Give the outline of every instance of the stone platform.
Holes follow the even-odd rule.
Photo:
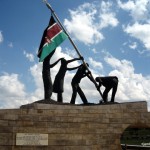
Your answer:
[[[89,106],[79,105],[67,105],[52,104],[34,103],[26,106],[19,109],[0,109],[0,150],[121,150],[120,141],[121,135],[126,128],[131,126],[142,127],[150,127],[150,114],[147,110],[147,103],[143,101],[143,102],[120,103],[116,104],[106,105],[93,105]],[[43,137],[45,137],[44,142],[41,141]],[[28,142],[25,144],[21,142]],[[19,134],[22,137],[18,137]],[[27,136],[31,134],[31,137]]]

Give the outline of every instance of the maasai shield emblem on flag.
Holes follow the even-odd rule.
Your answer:
[[[40,58],[39,61],[41,62],[58,46],[67,38],[68,38],[68,37],[60,27],[55,21],[53,17],[52,15],[48,26],[44,31],[42,39],[40,45],[38,53],[38,57]]]

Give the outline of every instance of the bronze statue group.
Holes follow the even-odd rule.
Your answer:
[[[65,75],[68,70],[73,70],[77,69],[77,70],[73,78],[72,79],[71,86],[72,84],[72,96],[70,102],[71,104],[75,104],[75,100],[78,93],[81,98],[81,99],[83,102],[83,104],[88,104],[87,98],[86,97],[84,93],[80,87],[80,83],[82,79],[82,78],[87,77],[95,84],[97,90],[100,92],[100,87],[104,85],[105,89],[102,95],[102,99],[101,103],[107,103],[108,101],[108,94],[111,89],[112,89],[111,102],[113,103],[115,100],[115,95],[117,90],[118,82],[118,78],[115,76],[100,77],[96,77],[94,81],[93,77],[92,79],[91,72],[86,68],[90,66],[86,63],[84,63],[78,66],[72,68],[68,68],[68,64],[75,61],[79,60],[83,60],[83,57],[79,58],[75,58],[70,60],[66,60],[65,58],[61,58],[52,64],[50,62],[51,57],[52,57],[55,52],[55,50],[52,52],[44,59],[43,64],[43,69],[42,73],[44,88],[44,98],[47,99],[51,99],[52,93],[57,93],[57,102],[59,102],[63,103],[64,82]],[[60,61],[61,63],[61,65],[59,70],[55,77],[53,85],[52,83],[50,70]]]

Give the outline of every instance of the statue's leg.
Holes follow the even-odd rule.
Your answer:
[[[77,89],[78,85],[72,84],[72,89],[73,91],[70,103],[73,104],[75,104],[75,100],[77,95]]]
[[[61,92],[59,93],[57,93],[57,101],[59,102],[63,102],[63,97]]]
[[[49,74],[44,74],[43,72],[43,77],[44,91],[44,98],[46,99],[50,99],[51,97],[53,88],[51,78]]]
[[[111,87],[106,87],[106,88],[103,93],[103,98],[104,102],[108,102],[108,92],[110,91]]]
[[[117,92],[117,88],[118,84],[115,84],[113,87],[112,91],[111,102],[114,102],[116,93]]]
[[[43,64],[43,69],[42,73],[44,88],[44,98],[46,99],[50,99],[52,94],[53,88],[51,77],[49,64],[50,62],[50,60],[55,51],[56,50],[53,51],[44,59]]]
[[[88,102],[85,95],[80,87],[78,85],[77,91],[81,98],[84,104],[88,103]]]

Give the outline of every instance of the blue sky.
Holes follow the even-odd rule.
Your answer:
[[[61,1],[55,0],[49,0],[49,2],[55,11],[67,31],[70,35],[74,42],[85,59],[89,64],[94,77],[114,75],[119,78],[118,90],[116,96],[116,102],[145,101],[150,102],[150,68],[149,70],[150,59],[150,0],[110,0],[106,1],[98,0],[93,1],[89,0],[65,0]],[[39,63],[36,55],[41,39],[44,30],[48,24],[51,15],[50,11],[41,0],[34,1],[28,0],[6,0],[8,1],[0,0],[0,53],[1,51],[0,60],[0,108],[17,108],[21,105],[33,102],[44,98],[43,90],[43,86],[41,74],[42,72],[42,63]],[[56,61],[58,58],[63,57],[70,59],[78,57],[75,50],[68,40],[64,42],[58,47],[52,59],[52,62]],[[89,102],[98,103],[101,98],[94,86],[88,79],[83,79],[81,85]],[[71,97],[72,91],[70,82],[75,72],[73,71],[68,71],[65,80],[65,92],[63,93],[64,101],[69,102]],[[53,80],[61,65],[59,64],[51,70]],[[82,62],[78,61],[73,64],[69,64],[76,66]],[[78,96],[76,103],[82,103]],[[56,95],[54,93],[51,98],[56,99]],[[102,86],[101,90],[104,90]]]

